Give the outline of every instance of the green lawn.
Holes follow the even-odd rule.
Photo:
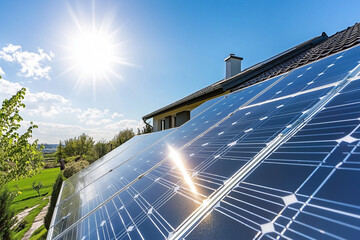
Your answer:
[[[59,168],[53,168],[49,169],[45,169],[41,170],[41,172],[34,176],[30,178],[22,179],[8,183],[7,185],[10,191],[18,192],[19,190],[22,194],[17,195],[13,201],[12,206],[16,214],[22,211],[27,208],[29,208],[41,203],[43,198],[47,196],[51,195],[53,185],[59,173],[61,172]],[[41,181],[43,185],[42,189],[40,191],[41,196],[39,197],[36,191],[32,187],[32,183],[35,182]]]
[[[25,228],[18,232],[14,233],[13,237],[11,238],[14,240],[21,240],[22,238],[25,234],[31,227],[35,219],[35,218],[46,205],[49,201],[47,198],[46,200],[42,201],[40,201],[40,205],[36,208],[31,211],[24,219],[27,223],[25,226]]]
[[[47,230],[43,224],[41,227],[40,227],[31,235],[30,240],[39,240],[46,239],[47,234]]]
[[[30,178],[21,179],[16,181],[13,181],[7,184],[10,191],[17,192],[22,192],[13,199],[12,207],[16,214],[24,210],[24,209],[32,207],[38,204],[40,205],[33,210],[25,217],[26,223],[25,228],[18,232],[14,232],[13,240],[20,240],[23,236],[30,228],[35,218],[39,213],[45,206],[49,201],[49,199],[43,199],[47,196],[50,196],[52,192],[52,188],[55,181],[59,173],[61,173],[60,168],[52,168],[50,169],[45,169],[41,170],[38,174]],[[42,226],[32,237],[32,239],[42,239],[46,234],[46,229]],[[36,191],[32,188],[32,184],[35,180],[37,184],[37,182],[41,181],[43,185],[40,191],[40,198]]]

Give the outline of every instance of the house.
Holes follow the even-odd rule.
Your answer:
[[[215,83],[189,95],[179,100],[143,116],[145,122],[152,118],[154,131],[159,131],[180,126],[191,118],[191,111],[206,101],[237,90],[260,82],[282,74],[307,64],[326,57],[354,46],[360,43],[360,22],[356,24],[329,37],[325,32],[320,35],[285,51],[266,60],[256,64],[246,69],[241,70],[241,61],[244,59],[231,54],[225,59],[226,65],[226,74],[225,78]]]

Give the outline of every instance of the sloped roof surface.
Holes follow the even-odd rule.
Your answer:
[[[238,86],[237,89],[245,87],[265,80],[284,73],[309,63],[323,58],[346,49],[356,45],[360,43],[360,23],[357,24],[333,35],[323,42],[296,56],[283,63],[280,64],[258,76]]]

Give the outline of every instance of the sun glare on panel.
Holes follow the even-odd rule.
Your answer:
[[[197,193],[197,191],[193,182],[186,169],[179,153],[173,148],[169,145],[168,147],[169,151],[169,156],[176,166],[181,173],[183,177],[184,180],[190,188],[193,193]]]

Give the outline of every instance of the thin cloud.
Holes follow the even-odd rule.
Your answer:
[[[86,125],[91,126],[97,126],[102,125],[113,124],[114,118],[122,117],[125,115],[116,112],[112,113],[107,109],[103,110],[101,110],[93,108],[89,108],[84,111],[80,112],[82,113],[78,115],[79,122],[85,122]]]
[[[27,89],[24,101],[26,106],[21,113],[24,119],[23,128],[24,130],[31,120],[40,127],[34,130],[33,137],[44,143],[56,143],[60,141],[78,136],[82,133],[86,133],[92,137],[97,141],[103,139],[109,140],[113,138],[115,134],[124,129],[132,129],[136,132],[137,128],[143,128],[144,122],[131,119],[122,119],[118,122],[116,118],[123,117],[122,113],[112,112],[108,109],[103,110],[94,108],[90,108],[84,109],[73,107],[71,101],[60,95],[46,92],[32,92]],[[21,84],[8,81],[4,79],[0,79],[0,102],[4,99],[8,99],[23,87]]]
[[[109,114],[109,110],[101,110],[93,108],[88,108],[80,114],[78,116],[80,122],[84,122],[88,120],[92,120],[99,119],[103,118]]]
[[[0,79],[0,99],[4,99],[10,96],[15,94],[16,92],[22,88],[22,87],[19,83],[15,83],[8,81],[4,79]]]
[[[38,129],[34,129],[33,136],[34,139],[39,139],[40,142],[45,143],[57,143],[61,140],[72,138],[78,136],[83,133],[85,133],[94,138],[95,141],[106,140],[111,140],[119,131],[127,129],[133,129],[135,133],[137,129],[143,126],[140,121],[130,120],[125,120],[107,127],[102,126],[96,127],[85,127],[73,124],[64,124],[44,122],[34,122],[38,125]],[[22,127],[24,131],[29,124],[29,121],[25,121]]]
[[[112,118],[117,118],[124,117],[124,114],[121,114],[116,112],[112,114],[111,117]]]
[[[49,63],[55,55],[51,51],[47,53],[39,47],[37,52],[23,51],[21,46],[17,45],[9,44],[8,46],[4,47],[0,51],[0,59],[1,59],[7,62],[20,64],[21,67],[18,73],[18,75],[30,78],[37,79],[41,78],[50,79],[51,65],[50,67]]]
[[[4,70],[0,67],[0,76],[4,76],[5,74]]]
[[[53,117],[61,113],[78,113],[82,110],[78,108],[73,108],[71,105],[71,101],[58,94],[54,94],[46,92],[40,92],[34,93],[27,89],[24,101],[26,108],[22,111],[31,116],[49,117]],[[18,83],[11,82],[4,79],[0,79],[0,100],[3,99],[9,98],[22,88],[23,86]]]

